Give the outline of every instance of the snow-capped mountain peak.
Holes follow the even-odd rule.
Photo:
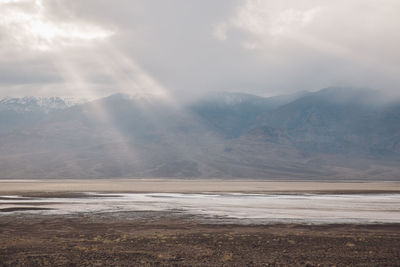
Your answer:
[[[87,102],[87,100],[79,98],[69,97],[39,97],[27,96],[25,97],[7,97],[0,99],[0,110],[12,110],[19,113],[32,112],[44,112],[46,113],[57,110],[61,110],[80,104]]]

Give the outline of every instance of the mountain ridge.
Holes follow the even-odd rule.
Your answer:
[[[0,127],[0,178],[95,178],[118,177],[189,177],[288,179],[356,179],[399,180],[400,175],[400,102],[393,101],[388,104],[370,105],[371,95],[365,91],[346,89],[329,88],[314,92],[307,92],[286,96],[267,98],[245,94],[227,93],[206,97],[188,105],[176,106],[160,98],[141,98],[119,94],[62,109],[39,114],[35,120],[30,119],[31,115],[28,111],[18,127]],[[0,126],[11,124],[10,120],[3,120],[10,114],[0,109]]]

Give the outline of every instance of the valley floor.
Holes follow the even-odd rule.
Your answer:
[[[112,179],[104,180],[0,180],[0,266],[397,266],[400,261],[400,227],[398,202],[400,189],[400,182],[288,182],[249,180],[169,180]],[[288,216],[293,210],[293,203],[303,203],[304,198],[313,200],[309,204],[296,207],[295,211],[306,217],[311,215],[307,211],[317,205],[313,220],[325,212],[352,209],[340,216],[361,217],[376,212],[378,217],[385,213],[392,223],[387,223],[381,218],[376,222],[364,223],[298,223],[282,220],[278,222],[270,221],[266,223],[243,223],[239,220],[228,220],[218,214],[210,218],[209,213],[215,208],[220,212],[225,205],[233,215],[236,205],[246,205],[235,216],[249,216],[246,212],[254,208],[253,203],[257,203],[264,216],[279,211],[272,203],[283,203],[281,214]],[[98,203],[110,203],[98,209]],[[76,213],[77,206],[86,208]],[[163,208],[147,209],[153,205]],[[200,202],[210,197],[211,202]],[[123,192],[130,193],[120,197]],[[232,201],[236,197],[239,201]]]
[[[153,213],[137,214],[133,217],[122,214],[115,214],[84,216],[50,216],[8,215],[0,218],[0,266],[180,266],[397,266],[400,261],[400,224],[370,225],[298,225],[291,224],[261,225],[210,224],[176,214]]]

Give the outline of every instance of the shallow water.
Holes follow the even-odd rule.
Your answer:
[[[35,214],[50,215],[55,214],[59,215],[66,214],[115,212],[144,211],[177,211],[190,215],[195,215],[209,220],[239,223],[312,223],[318,224],[333,223],[357,223],[361,224],[378,223],[400,223],[400,194],[269,194],[247,194],[235,193],[213,194],[145,193],[104,194],[88,193],[84,196],[70,198],[48,197],[24,198],[20,196],[0,196],[0,216],[7,214]],[[29,207],[36,208],[36,210],[28,210]]]

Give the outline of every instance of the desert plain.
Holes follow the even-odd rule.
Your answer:
[[[242,180],[209,180],[127,179],[103,180],[0,180],[0,266],[397,266],[400,261],[400,224],[397,220],[398,208],[392,198],[396,200],[400,190],[400,182],[318,182]],[[289,220],[269,221],[258,221],[228,220],[222,216],[210,217],[208,213],[189,213],[184,210],[188,202],[176,209],[169,207],[157,210],[136,209],[142,205],[150,205],[141,198],[135,202],[135,209],[119,209],[119,204],[130,205],[130,202],[117,202],[115,210],[93,210],[65,213],[57,213],[54,207],[62,206],[66,210],[73,209],[76,201],[84,205],[91,201],[100,202],[124,193],[133,196],[151,197],[160,203],[174,195],[180,198],[205,196],[228,196],[228,202],[236,196],[261,198],[264,202],[273,196],[323,196],[342,196],[346,198],[356,196],[361,199],[370,196],[383,200],[385,207],[394,219],[391,223],[317,223],[313,221],[297,223]],[[218,197],[210,205],[210,209],[221,204]]]

